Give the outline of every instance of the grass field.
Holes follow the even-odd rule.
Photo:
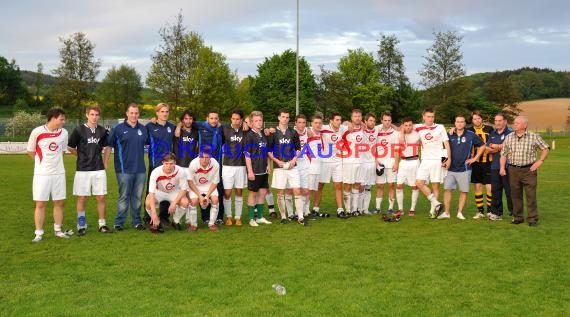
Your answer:
[[[376,215],[343,220],[332,218],[313,221],[309,227],[276,224],[258,227],[224,227],[214,234],[202,227],[194,234],[169,230],[161,236],[129,229],[106,236],[95,231],[96,219],[93,201],[88,206],[88,223],[92,226],[85,237],[63,240],[53,236],[51,211],[46,218],[46,234],[42,242],[33,244],[33,203],[31,197],[32,160],[22,155],[0,155],[3,181],[0,185],[2,217],[0,255],[0,316],[297,316],[567,316],[570,309],[569,213],[565,198],[570,191],[566,162],[570,156],[570,139],[557,139],[557,147],[540,170],[539,202],[540,224],[538,228],[511,225],[509,219],[498,222],[477,221],[470,219],[475,210],[471,196],[466,213],[468,220],[435,221],[427,219],[427,202],[422,196],[416,218],[406,217],[398,223],[384,223]],[[116,183],[114,173],[109,173],[108,222],[112,223],[116,210]],[[74,198],[66,203],[65,228],[75,228]],[[68,195],[71,191],[74,164],[73,157],[67,156]],[[270,286],[281,282],[287,289],[286,296],[278,296]],[[328,187],[323,209],[332,211],[332,197]]]

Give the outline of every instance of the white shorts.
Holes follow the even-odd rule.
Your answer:
[[[332,177],[332,182],[338,183],[342,182],[343,178],[343,173],[342,162],[321,162],[321,172],[320,176],[321,176],[319,181],[322,183],[330,183]]]
[[[319,183],[320,175],[314,174],[309,174],[308,177],[308,189],[312,191],[317,191]]]
[[[286,170],[282,168],[274,168],[273,173],[271,187],[277,189],[296,188],[300,188],[300,174],[298,168],[294,167],[296,168]]]
[[[375,175],[377,174],[373,174],[376,176],[375,179],[376,184],[395,183],[396,183],[397,179],[397,172],[393,172],[392,167],[389,168],[385,166],[383,174],[380,176]]]
[[[374,162],[365,162],[362,164],[363,176],[363,184],[366,185],[374,185],[376,182],[376,176],[377,178],[376,171],[376,163]]]
[[[65,174],[61,174],[57,175],[34,175],[33,180],[33,201],[49,201],[50,195],[52,200],[62,200],[66,199],[66,181]]]
[[[422,160],[419,167],[417,171],[416,179],[425,181],[426,183],[430,182],[435,183],[441,183],[443,179],[443,167],[440,165],[442,164],[440,160],[434,159],[436,160]]]
[[[224,189],[230,189],[235,188],[242,189],[247,187],[247,175],[245,166],[226,166],[224,165],[222,169],[222,180]]]
[[[73,195],[78,196],[105,195],[107,194],[107,179],[105,170],[101,170],[97,171],[76,171],[74,179],[73,188]]]
[[[397,176],[397,184],[406,184],[409,186],[415,186],[416,179],[417,175],[417,171],[420,164],[419,158],[415,160],[400,160]]]
[[[342,181],[346,184],[363,183],[364,177],[363,171],[363,167],[362,163],[343,163],[342,168],[342,176],[343,174]]]
[[[156,203],[161,203],[159,202],[166,201],[170,202],[174,201],[179,192],[175,191],[170,193],[166,193],[162,191],[158,191],[154,193],[154,195]]]
[[[308,179],[309,171],[308,166],[304,166],[306,167],[298,167],[300,178],[300,188],[307,189],[309,188],[309,177]]]
[[[210,185],[205,185],[207,186],[196,186],[198,190],[201,194],[205,194],[208,192]],[[190,199],[198,198],[198,196],[190,188],[189,190],[189,195]],[[213,189],[215,190],[211,193],[211,196],[218,196],[218,192],[217,189]]]

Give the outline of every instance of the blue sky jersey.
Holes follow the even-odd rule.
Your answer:
[[[464,130],[464,132],[461,136],[456,133],[448,135],[451,152],[451,159],[452,157],[451,165],[448,171],[455,172],[464,172],[471,169],[471,166],[465,163],[467,159],[471,158],[471,151],[473,147],[478,148],[484,144],[481,138],[472,131],[468,130]]]
[[[149,147],[148,151],[149,163],[151,170],[157,167],[162,165],[162,158],[170,152],[174,152],[173,142],[174,132],[176,127],[172,122],[167,121],[165,125],[150,122],[145,126],[148,130],[149,136]]]

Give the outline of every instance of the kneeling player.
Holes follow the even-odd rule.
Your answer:
[[[149,192],[145,201],[145,209],[151,218],[150,223],[152,231],[163,232],[163,227],[156,211],[156,204],[165,201],[169,202],[168,213],[173,215],[173,225],[175,228],[182,216],[187,213],[187,209],[189,202],[187,198],[188,186],[186,182],[186,175],[183,169],[176,165],[176,156],[170,152],[162,160],[163,164],[152,171],[149,180]],[[178,204],[181,208],[176,208]]]
[[[210,218],[208,222],[209,229],[212,231],[217,231],[217,226],[215,223],[217,218],[219,207],[219,202],[217,186],[220,180],[219,171],[220,166],[216,160],[211,158],[210,153],[212,151],[204,147],[201,151],[199,156],[191,161],[188,170],[188,185],[190,189],[189,193],[190,201],[189,213],[190,225],[187,230],[194,231],[197,229],[197,203],[204,209],[211,203]]]

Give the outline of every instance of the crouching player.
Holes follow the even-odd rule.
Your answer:
[[[176,165],[176,156],[172,153],[168,153],[162,160],[162,165],[155,168],[151,173],[149,180],[149,192],[145,201],[145,208],[147,213],[151,218],[150,223],[152,232],[164,232],[163,226],[156,211],[156,205],[164,201],[169,202],[168,213],[173,215],[173,227],[179,229],[179,222],[182,215],[186,214],[189,202],[187,197],[188,189],[188,185],[186,181],[186,174],[182,168]]]
[[[219,208],[219,202],[217,186],[220,180],[219,171],[220,167],[217,161],[211,158],[211,150],[206,147],[200,149],[200,155],[191,161],[188,170],[188,185],[190,189],[189,193],[190,201],[189,214],[190,224],[188,228],[189,231],[196,231],[197,227],[197,204],[199,203],[202,209],[207,208],[211,203],[210,218],[208,222],[209,229],[212,231],[217,231],[216,221]]]

